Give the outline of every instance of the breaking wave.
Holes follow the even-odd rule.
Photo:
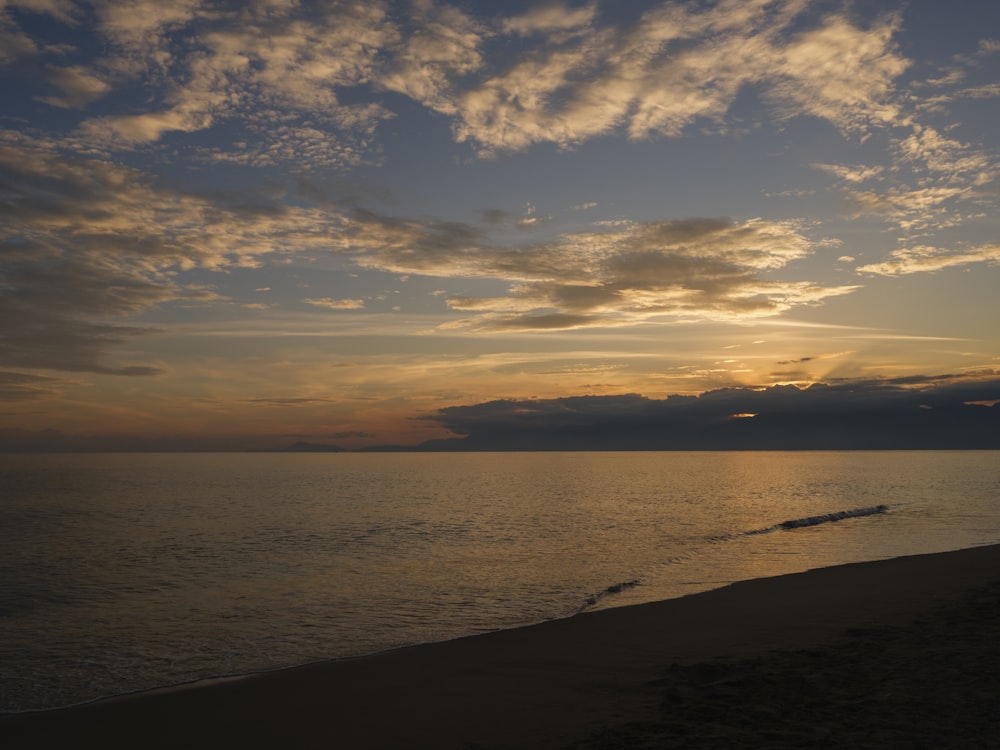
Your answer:
[[[641,584],[641,579],[633,579],[626,581],[618,582],[593,595],[589,596],[580,609],[582,611],[595,605],[606,596],[618,594]]]
[[[846,519],[877,515],[886,513],[890,506],[883,504],[873,506],[850,509],[812,516],[786,520],[765,528],[714,537],[712,541],[717,543],[730,541],[743,537],[762,535],[780,531],[790,531],[801,528],[839,521]],[[614,595],[643,584],[643,580],[638,578],[613,584],[597,593],[590,595],[581,606],[578,612],[582,612],[595,606],[606,597]],[[665,561],[664,564],[671,564],[695,556],[698,552],[691,551]]]
[[[766,528],[745,532],[744,536],[764,534],[784,530],[790,530],[853,518],[882,514],[889,510],[889,506],[884,504],[879,505],[840,511],[796,519],[787,520]]]

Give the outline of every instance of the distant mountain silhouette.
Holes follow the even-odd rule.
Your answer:
[[[345,449],[336,445],[314,443],[299,441],[284,448],[282,452],[345,452]]]

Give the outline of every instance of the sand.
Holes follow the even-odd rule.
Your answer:
[[[103,701],[83,707],[0,719],[0,747],[344,748],[875,747],[1000,747],[1000,545],[849,565],[745,582],[675,600],[596,612],[524,628],[242,678]]]

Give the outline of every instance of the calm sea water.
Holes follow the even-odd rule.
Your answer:
[[[1000,452],[673,453],[0,455],[0,712],[68,705],[114,694],[220,675],[237,674],[354,655],[573,615],[584,610],[674,597],[740,580],[835,564],[1000,542]],[[830,514],[861,510],[852,517],[831,521]]]

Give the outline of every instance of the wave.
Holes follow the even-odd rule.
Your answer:
[[[763,534],[784,530],[790,530],[853,518],[882,514],[889,510],[889,506],[884,504],[879,505],[845,510],[796,519],[787,520],[766,528],[745,532],[740,536],[747,536]]]
[[[632,588],[641,584],[641,579],[633,579],[631,580],[619,582],[609,586],[601,591],[588,597],[579,610],[582,611],[596,605],[598,601],[609,595],[615,595]]]
[[[885,503],[879,505],[850,509],[800,518],[786,520],[765,528],[715,537],[710,541],[717,542],[731,541],[742,537],[753,536],[782,531],[788,531],[853,518],[877,515],[888,512],[890,508]],[[582,612],[593,607],[605,597],[618,594],[642,584],[643,580],[638,578],[613,584],[595,594],[590,595],[581,606],[578,612]],[[671,564],[695,556],[696,552],[688,552],[667,560],[664,564]]]

